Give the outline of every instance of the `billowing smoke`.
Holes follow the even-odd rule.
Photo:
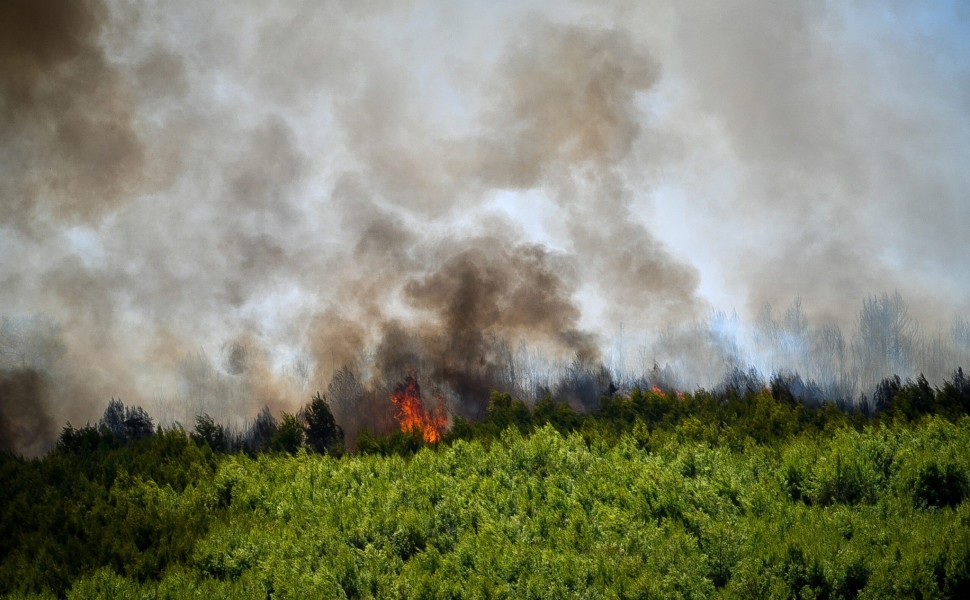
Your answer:
[[[39,221],[51,219],[90,223],[101,219],[111,210],[145,189],[144,152],[134,121],[137,117],[136,101],[100,43],[108,8],[96,1],[71,2],[69,6],[55,0],[15,0],[0,6],[0,70],[4,89],[0,107],[0,135],[3,139],[0,217],[6,223],[44,235]]]
[[[31,369],[0,372],[0,451],[17,451],[30,453],[42,450],[55,428],[47,411],[47,387],[43,374]]]
[[[492,388],[532,399],[550,390],[583,409],[611,386],[646,380],[669,387],[717,386],[732,374],[786,370],[812,381],[821,396],[856,399],[891,372],[942,378],[969,356],[970,279],[965,278],[970,80],[967,13],[941,3],[821,5],[813,2],[530,2],[486,5],[441,2],[265,3],[248,0],[226,3],[11,0],[0,5],[0,431],[3,447],[36,455],[51,444],[61,424],[95,421],[110,398],[145,407],[160,423],[189,423],[202,411],[240,427],[263,407],[291,412],[321,389],[348,433],[394,426],[388,395],[410,374],[447,400],[452,414],[479,416]]]
[[[64,350],[58,340],[57,326],[49,320],[41,318],[16,320],[0,317],[0,451],[16,451],[36,454],[45,450],[56,430],[56,425],[51,415],[51,393],[52,382],[49,375]]]

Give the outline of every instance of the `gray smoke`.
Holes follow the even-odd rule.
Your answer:
[[[154,2],[11,0],[0,5],[0,311],[0,392],[4,446],[35,454],[51,444],[60,423],[95,421],[110,397],[146,407],[159,422],[191,422],[200,411],[239,425],[263,408],[293,411],[316,390],[326,391],[347,429],[390,427],[386,394],[410,371],[448,398],[452,412],[475,416],[493,386],[529,397],[584,372],[601,388],[604,365],[618,382],[653,372],[683,386],[712,385],[733,368],[789,368],[854,396],[889,368],[943,375],[965,356],[960,318],[970,312],[966,251],[970,85],[967,13],[942,4],[866,3],[832,6],[811,2],[531,2],[519,3],[365,2]],[[763,308],[789,306],[802,298],[798,315]]]

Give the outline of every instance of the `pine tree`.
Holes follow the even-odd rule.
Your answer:
[[[341,449],[344,441],[344,434],[342,428],[337,424],[326,399],[318,392],[302,410],[300,415],[305,425],[306,445],[313,451],[320,453]]]

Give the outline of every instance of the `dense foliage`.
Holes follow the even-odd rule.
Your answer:
[[[831,405],[812,408],[792,399],[783,380],[765,388],[683,394],[644,390],[604,397],[599,410],[583,415],[548,397],[531,408],[506,394],[493,393],[487,418],[477,423],[457,420],[444,444],[424,446],[417,432],[361,436],[357,454],[338,456],[335,424],[317,397],[301,413],[253,423],[265,429],[255,443],[234,448],[233,436],[204,417],[191,434],[177,428],[145,434],[143,413],[112,403],[99,427],[65,428],[58,447],[42,460],[0,457],[0,594],[82,598],[583,597],[968,597],[970,585],[970,388],[961,371],[938,390],[921,381],[889,381],[877,415],[848,414]]]

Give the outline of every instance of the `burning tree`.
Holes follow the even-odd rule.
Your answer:
[[[423,440],[427,443],[436,443],[440,440],[447,425],[447,416],[444,406],[444,397],[440,394],[435,394],[435,405],[430,411],[425,408],[416,374],[412,372],[405,377],[404,381],[390,396],[391,401],[397,409],[396,417],[403,433],[416,429],[420,430]]]

